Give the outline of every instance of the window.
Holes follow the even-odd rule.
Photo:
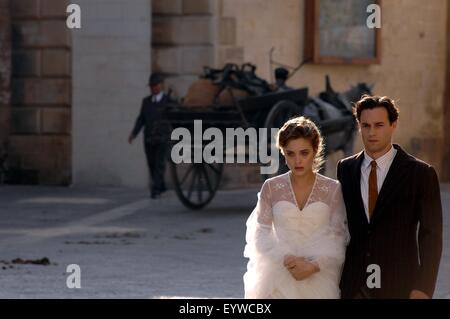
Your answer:
[[[380,63],[380,56],[381,48],[380,46],[381,28],[368,28],[367,21],[374,11],[367,12],[368,5],[375,4],[381,6],[381,0],[305,0],[305,57],[311,59],[312,63],[325,64],[376,64]]]

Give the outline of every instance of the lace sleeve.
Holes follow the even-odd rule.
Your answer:
[[[246,244],[244,252],[244,257],[251,258],[265,258],[277,263],[283,262],[284,256],[290,253],[286,248],[281,245],[273,227],[272,200],[272,194],[269,181],[266,181],[263,185],[261,190],[258,194],[258,201],[256,206],[250,215],[246,223],[247,228],[246,235]]]
[[[347,217],[346,209],[342,193],[341,185],[339,183],[333,196],[331,202],[331,220],[330,222],[332,231],[334,238],[342,247],[346,247],[350,240],[350,235],[348,230]]]
[[[323,249],[318,249],[321,253],[317,255],[317,257],[313,259],[321,270],[331,269],[336,270],[340,269],[345,259],[345,251],[350,239],[347,222],[347,218],[345,205],[342,194],[341,185],[338,183],[330,199],[330,223],[321,239]]]

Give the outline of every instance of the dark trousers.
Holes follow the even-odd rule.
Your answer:
[[[371,297],[369,293],[364,289],[360,289],[353,298],[354,299],[371,299]]]
[[[166,190],[165,180],[164,179],[167,156],[168,143],[155,143],[157,144],[144,143],[146,157],[151,179],[150,184],[150,188],[152,193],[159,193]]]

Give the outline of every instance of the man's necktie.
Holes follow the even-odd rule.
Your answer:
[[[376,161],[372,161],[371,164],[371,171],[369,177],[369,216],[371,219],[373,211],[374,210],[378,195],[377,176],[377,165]]]

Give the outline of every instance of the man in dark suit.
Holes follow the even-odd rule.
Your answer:
[[[163,109],[169,101],[169,96],[164,93],[163,78],[160,74],[156,73],[150,75],[149,84],[151,95],[143,99],[141,109],[139,115],[136,120],[135,125],[128,139],[131,144],[144,126],[144,147],[148,166],[151,177],[151,198],[158,198],[160,194],[166,191],[166,187],[164,178],[170,134],[170,130],[169,125],[161,121]]]
[[[365,151],[340,161],[337,168],[337,176],[341,184],[347,211],[348,223],[351,239],[348,246],[340,285],[343,298],[431,298],[434,292],[442,250],[442,210],[439,183],[434,167],[409,155],[398,145],[392,143],[392,137],[396,128],[399,113],[394,101],[386,97],[370,96],[365,95],[356,103],[354,112],[358,121]]]

